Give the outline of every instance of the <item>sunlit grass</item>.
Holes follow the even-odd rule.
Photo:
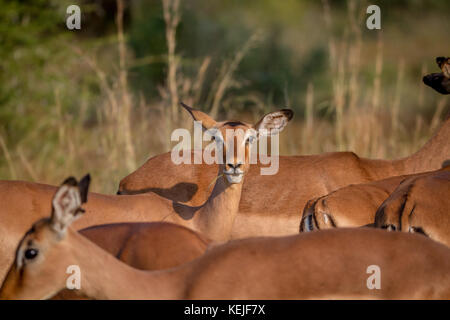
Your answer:
[[[127,80],[131,69],[145,60],[137,60],[126,46],[126,34],[119,28],[116,37],[92,41],[73,42],[63,38],[45,46],[35,46],[33,54],[41,57],[41,67],[21,66],[5,86],[13,93],[14,114],[6,115],[15,123],[14,128],[28,128],[17,133],[0,127],[0,178],[26,180],[57,184],[70,175],[80,176],[89,171],[93,177],[93,191],[115,194],[120,180],[151,156],[170,150],[170,130],[179,127],[192,128],[191,119],[184,111],[176,109],[176,102],[180,100],[214,114],[220,119],[229,118],[256,121],[264,113],[287,106],[296,109],[295,118],[280,136],[281,154],[312,154],[341,150],[355,151],[360,156],[380,158],[393,158],[405,156],[419,149],[437,128],[449,106],[449,99],[438,95],[421,83],[422,73],[434,71],[434,50],[419,46],[435,38],[436,47],[442,46],[440,26],[430,17],[422,19],[415,28],[428,26],[427,36],[419,32],[417,45],[399,36],[399,31],[387,32],[380,36],[369,36],[360,29],[363,8],[354,1],[348,1],[348,13],[313,9],[306,21],[322,21],[315,28],[322,45],[326,50],[328,62],[323,75],[311,74],[304,88],[286,88],[285,105],[274,105],[268,93],[235,91],[246,83],[238,74],[240,63],[264,35],[264,30],[237,49],[234,55],[223,59],[213,85],[205,87],[211,60],[210,55],[199,56],[190,66],[195,72],[187,73],[183,65],[182,49],[172,42],[170,57],[149,57],[145,63],[165,62],[170,70],[165,83],[160,85],[158,94],[151,97],[133,89]],[[315,48],[317,40],[306,39],[304,43],[298,33],[288,28],[283,41],[290,42],[300,61],[307,56],[307,43]],[[203,101],[199,92],[205,88],[210,89]],[[173,30],[168,30],[168,41],[174,41]],[[22,57],[33,53],[17,51]],[[411,51],[402,53],[404,47]],[[284,5],[278,10],[287,10]],[[394,55],[396,63],[391,63]]]

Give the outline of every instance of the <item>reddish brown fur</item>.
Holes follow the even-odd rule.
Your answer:
[[[210,241],[199,234],[187,228],[174,224],[153,222],[155,223],[123,223],[97,226],[86,228],[78,232],[104,250],[125,263],[137,269],[146,270],[157,270],[168,269],[190,261],[204,254],[210,242]],[[74,299],[79,297],[74,292],[67,289],[60,292],[54,299]]]
[[[239,203],[242,191],[242,182],[231,183],[226,176],[224,168],[230,170],[230,163],[225,163],[215,169],[222,175],[208,182],[211,190],[206,202],[198,207],[188,206],[162,197],[154,193],[143,194],[139,195],[117,196],[90,193],[88,202],[85,206],[87,218],[75,222],[74,227],[78,229],[94,225],[121,222],[139,222],[160,221],[171,222],[186,226],[200,232],[213,241],[226,241],[230,239],[234,221],[239,209]],[[51,210],[51,199],[56,191],[55,187],[33,183],[14,181],[0,181],[0,202],[5,204],[0,211],[0,255],[5,258],[0,261],[0,281],[13,257],[13,250],[22,233],[29,228],[31,222],[46,216]],[[248,171],[250,146],[244,141],[238,145],[234,145],[234,159],[229,159],[235,165],[240,162],[239,169],[244,177]],[[226,151],[228,145],[227,136],[224,130],[230,129],[231,125],[226,125],[222,122],[216,122],[204,113],[190,108],[190,112],[195,115],[195,119],[214,125],[215,129],[223,131],[223,147]],[[240,124],[231,128],[243,130],[234,131],[235,136],[247,133],[253,135],[255,130],[246,124]],[[286,119],[292,118],[292,111],[282,110],[265,116],[283,114]],[[240,153],[236,152],[238,148],[246,151]],[[271,125],[270,118],[267,122]]]
[[[65,238],[57,240],[42,223],[22,241],[33,239],[41,251],[46,251],[46,257],[43,261],[27,265],[19,287],[20,272],[13,265],[0,291],[0,298],[18,299],[45,298],[64,287],[66,276],[64,272],[66,265],[76,263],[83,271],[83,284],[80,291],[89,297],[103,299],[399,299],[450,299],[450,251],[447,247],[421,236],[401,233],[387,233],[383,230],[369,229],[337,229],[277,238],[255,238],[232,241],[227,244],[213,248],[200,258],[176,268],[157,272],[136,270],[122,263],[74,231],[69,229]],[[369,290],[366,285],[368,277],[367,268],[372,265],[380,266],[381,273],[381,290]],[[36,241],[38,233],[42,240]]]
[[[450,158],[450,112],[438,132],[416,153],[406,158],[395,160],[386,160],[364,159],[351,152],[332,153],[310,156],[280,156],[279,161],[279,170],[276,175],[260,176],[260,164],[253,165],[249,171],[243,186],[243,193],[239,205],[239,212],[234,223],[232,238],[260,235],[282,235],[297,232],[300,219],[299,209],[304,208],[308,200],[324,196],[338,189],[353,184],[361,184],[396,176],[414,174],[438,169],[442,162]],[[128,194],[154,192],[168,198],[196,205],[204,202],[210,192],[208,186],[213,179],[216,166],[203,164],[199,165],[174,165],[170,160],[170,152],[151,158],[143,165],[120,182],[118,194]],[[450,80],[448,76],[450,67],[449,58],[437,58],[437,63],[443,72],[437,77],[431,75],[424,77],[424,82],[443,94],[450,94]],[[377,194],[377,199],[383,196],[398,182],[395,178],[389,185],[389,189]],[[307,205],[305,210],[311,210],[313,202]],[[321,203],[317,202],[313,205],[319,207]],[[322,202],[325,208],[327,203]]]
[[[413,232],[423,233],[427,236],[450,247],[450,171],[447,166],[447,170],[439,171],[405,180],[381,205],[376,213],[375,222],[375,227],[384,228],[394,231]]]
[[[308,202],[303,212],[302,221],[300,225],[300,231],[309,231],[307,223],[312,224],[312,230],[340,227],[352,227],[371,226],[374,224],[376,211],[383,202],[399,185],[404,180],[429,174],[429,172],[411,175],[394,177],[364,184],[351,185],[337,190],[325,196],[317,198]],[[450,171],[449,167],[432,172]]]
[[[279,170],[277,174],[264,176],[260,175],[260,164],[252,165],[245,179],[238,214],[234,223],[232,238],[262,235],[282,235],[297,233],[302,210],[308,200],[326,195],[333,191],[351,184],[357,184],[384,179],[389,177],[416,173],[438,169],[443,161],[450,158],[450,118],[444,122],[437,134],[417,153],[409,157],[397,160],[376,160],[360,158],[352,152],[332,153],[310,156],[281,156],[279,160]],[[210,185],[218,166],[204,164],[175,166],[170,159],[170,152],[151,158],[140,168],[120,182],[120,193],[135,193],[152,191],[170,199],[186,200],[190,204],[203,203],[210,193]]]
[[[152,270],[167,269],[181,264],[194,259],[203,254],[206,250],[210,242],[208,239],[188,228],[175,224],[159,222],[151,223],[125,223],[95,226],[80,230],[79,233],[92,241],[106,251],[112,254],[120,260],[138,269],[147,270]]]

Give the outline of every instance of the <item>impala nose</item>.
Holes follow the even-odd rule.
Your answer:
[[[228,162],[227,166],[232,169],[235,170],[241,167],[242,165],[242,163],[233,164],[229,163]]]

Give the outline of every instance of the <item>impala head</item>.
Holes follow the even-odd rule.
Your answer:
[[[61,289],[65,287],[65,281],[67,277],[66,270],[69,265],[73,264],[69,257],[66,240],[70,235],[68,228],[70,224],[81,216],[85,212],[80,206],[87,201],[87,193],[90,181],[89,174],[78,183],[73,177],[66,179],[56,192],[52,201],[52,212],[50,218],[45,218],[36,222],[24,236],[17,247],[15,260],[8,273],[0,289],[0,299],[41,299],[50,298]]]
[[[423,82],[434,89],[438,92],[442,94],[450,94],[450,58],[440,57],[436,58],[436,62],[442,71],[442,72],[438,73],[434,73],[427,75],[423,77]]]
[[[217,122],[209,116],[201,111],[192,108],[182,103],[181,104],[191,115],[195,121],[201,121],[204,130],[206,130],[211,134],[212,138],[216,143],[218,149],[222,150],[221,168],[221,172],[224,176],[229,184],[238,184],[242,182],[244,176],[249,169],[251,148],[255,147],[255,143],[262,135],[275,135],[282,131],[287,124],[293,117],[293,111],[289,109],[284,109],[266,114],[254,125],[249,124],[239,121],[227,121]]]

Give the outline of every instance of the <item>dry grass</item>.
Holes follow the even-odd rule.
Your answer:
[[[134,59],[127,50],[122,22],[124,5],[123,0],[117,0],[117,38],[106,49],[113,56],[109,61],[115,61],[115,68],[106,68],[97,54],[104,54],[104,48],[88,48],[77,45],[73,49],[81,59],[75,64],[94,77],[100,91],[99,97],[93,102],[80,91],[78,98],[79,104],[77,112],[72,114],[64,114],[59,90],[55,87],[53,113],[42,123],[40,131],[54,130],[57,137],[55,142],[41,141],[32,135],[10,149],[0,131],[0,149],[6,160],[0,170],[1,179],[21,179],[56,184],[69,175],[81,175],[89,171],[93,176],[93,191],[112,193],[116,191],[120,179],[135,169],[149,157],[170,150],[170,134],[173,128],[182,127],[191,128],[191,121],[187,115],[179,110],[178,102],[183,101],[196,107],[199,103],[207,72],[211,64],[211,56],[200,58],[197,73],[191,76],[184,74],[179,62],[181,58],[176,51],[176,30],[181,18],[179,0],[163,0],[164,18],[166,23],[167,57],[167,77],[165,85],[159,88],[160,96],[147,102],[141,93],[132,92],[128,83],[128,67],[134,63]],[[408,67],[403,61],[398,64],[396,72],[396,86],[387,89],[383,84],[382,75],[384,68],[384,41],[380,34],[377,41],[375,59],[369,86],[363,84],[362,64],[364,52],[374,48],[366,48],[359,27],[364,16],[362,8],[364,3],[353,0],[348,1],[348,17],[349,25],[341,37],[332,34],[333,21],[328,1],[323,0],[324,22],[328,31],[329,66],[327,72],[331,81],[330,98],[325,107],[326,117],[319,117],[318,113],[324,111],[323,101],[317,98],[313,82],[307,85],[306,94],[300,103],[304,105],[305,115],[296,115],[294,121],[281,136],[281,154],[311,154],[340,150],[352,150],[365,157],[390,158],[405,156],[417,150],[437,128],[449,103],[448,98],[439,97],[431,118],[421,114],[405,116],[401,111],[406,96],[412,95],[420,107],[430,102],[427,96],[434,95],[420,84],[411,90],[405,82],[405,73]],[[234,74],[245,55],[258,44],[263,35],[257,31],[235,54],[233,58],[224,62],[202,108],[214,116],[220,115],[254,122],[265,112],[279,108],[260,95],[249,92],[244,96],[224,96],[227,91],[240,85]],[[249,101],[255,106],[252,114],[240,112],[240,107]],[[290,97],[286,94],[286,102],[291,102]],[[423,65],[422,74],[427,71]],[[33,151],[37,144],[39,151]],[[94,109],[94,115],[88,113]]]

